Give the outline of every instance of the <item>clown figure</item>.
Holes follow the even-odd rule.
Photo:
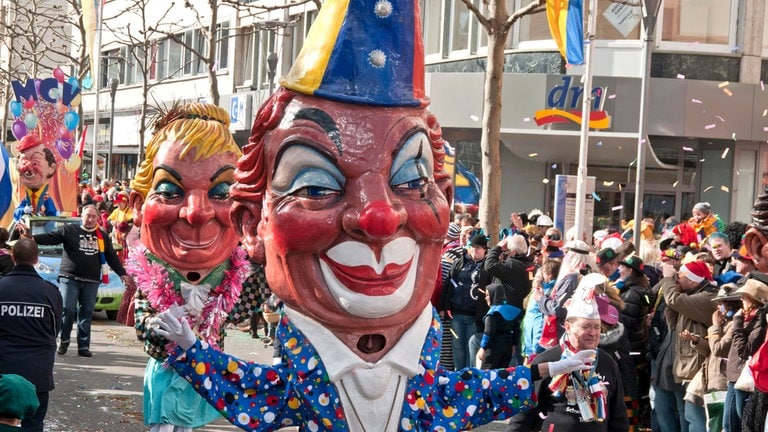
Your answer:
[[[175,317],[185,320],[209,346],[222,347],[225,323],[242,321],[250,308],[250,294],[241,290],[250,265],[244,251],[236,246],[238,241],[230,223],[229,210],[231,204],[230,187],[234,182],[235,163],[241,153],[228,130],[229,114],[222,109],[211,104],[194,103],[170,109],[156,124],[155,132],[147,147],[146,157],[133,181],[129,200],[134,222],[141,232],[141,243],[131,249],[126,267],[136,281],[135,306],[135,327],[146,352],[150,355],[144,377],[144,419],[152,432],[183,431],[202,426],[220,417],[219,413],[199,396],[187,382],[163,365],[163,361],[175,346],[147,331],[147,321],[163,311],[173,311]],[[120,313],[125,316],[134,293],[126,291]]]
[[[154,332],[177,344],[167,362],[232,423],[245,430],[270,431],[297,425],[300,430],[351,431],[465,430],[534,407],[533,380],[586,367],[585,362],[594,357],[594,351],[530,368],[448,371],[439,363],[442,331],[439,317],[429,302],[439,266],[441,246],[448,226],[452,186],[443,166],[444,151],[439,124],[427,108],[418,2],[411,0],[325,1],[292,71],[281,82],[282,87],[260,109],[236,173],[231,218],[244,248],[254,260],[265,265],[268,284],[286,307],[276,335],[283,347],[281,364],[274,366],[245,362],[218,351],[192,331],[187,320],[178,320],[173,309],[157,315]]]
[[[25,189],[24,197],[14,211],[14,219],[18,221],[26,214],[50,216],[56,216],[58,212],[55,204],[48,192],[48,182],[56,174],[57,164],[55,156],[36,136],[30,134],[23,137],[15,146],[18,153],[17,167],[19,175],[19,182]]]

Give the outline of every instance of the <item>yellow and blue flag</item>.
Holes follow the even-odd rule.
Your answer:
[[[546,5],[547,18],[551,34],[567,63],[573,65],[579,65],[584,64],[584,46],[583,13],[583,4],[582,0],[547,0]]]

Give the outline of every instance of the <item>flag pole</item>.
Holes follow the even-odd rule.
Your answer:
[[[575,239],[580,240],[584,240],[584,232],[586,197],[589,125],[593,97],[592,92],[592,63],[593,41],[596,30],[596,18],[595,14],[597,7],[597,0],[590,0],[588,18],[588,27],[586,41],[586,50],[584,60],[585,69],[583,79],[582,114],[577,179],[575,217]]]
[[[96,35],[97,39],[95,49],[91,51],[91,56],[95,56],[95,61],[92,62],[94,75],[93,86],[95,94],[92,153],[92,167],[91,182],[93,183],[96,179],[98,170],[97,165],[98,155],[97,150],[99,126],[99,107],[100,85],[100,53],[102,42],[102,12],[103,6],[101,0],[96,3],[97,22]]]

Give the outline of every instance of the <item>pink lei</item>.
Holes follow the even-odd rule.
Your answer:
[[[249,270],[249,262],[244,251],[238,247],[232,253],[229,258],[230,266],[224,273],[221,283],[210,291],[209,295],[199,316],[185,316],[191,327],[196,332],[200,339],[217,349],[221,329],[229,313],[237,302]],[[184,306],[185,302],[180,291],[169,278],[165,265],[151,262],[146,256],[147,252],[145,245],[138,243],[130,252],[126,265],[126,269],[133,277],[140,291],[146,295],[151,307],[159,313],[166,310],[175,304]],[[168,348],[172,348],[176,344],[171,344]]]

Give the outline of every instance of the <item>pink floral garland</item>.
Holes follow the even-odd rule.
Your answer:
[[[208,298],[199,317],[186,316],[187,321],[203,341],[218,349],[219,332],[226,318],[238,299],[249,270],[249,262],[244,251],[238,247],[230,255],[230,268],[225,271],[221,284],[211,290]],[[147,251],[145,246],[139,243],[135,248],[131,249],[129,258],[126,264],[126,269],[133,277],[138,287],[147,297],[153,309],[159,312],[163,312],[175,304],[184,305],[185,301],[169,277],[164,265],[151,262],[146,256]],[[175,344],[171,343],[166,348],[174,348]]]

